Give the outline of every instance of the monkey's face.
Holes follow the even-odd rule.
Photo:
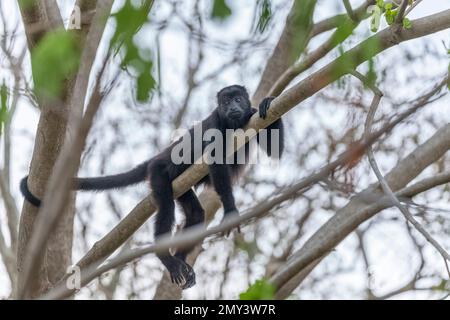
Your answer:
[[[217,95],[218,103],[218,109],[219,115],[223,121],[224,120],[227,125],[227,127],[236,128],[246,124],[251,113],[251,107],[248,94],[245,88],[237,85],[233,85],[225,88],[220,91]]]

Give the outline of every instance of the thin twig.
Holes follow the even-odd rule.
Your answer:
[[[409,0],[403,0],[398,10],[398,12],[396,16],[395,22],[398,24],[402,23],[405,13],[406,8],[408,4]]]
[[[358,19],[353,10],[349,1],[350,0],[343,0],[343,3],[349,17],[354,21],[358,21]]]
[[[422,0],[417,0],[415,1],[414,1],[412,5],[409,7],[408,8],[405,13],[404,16],[406,17],[418,4],[422,2]]]
[[[397,207],[404,216],[425,238],[429,242],[436,248],[443,258],[450,279],[450,272],[447,260],[450,260],[450,256],[446,250],[438,243],[413,216],[406,207],[402,205],[386,181],[378,166],[371,146],[368,146],[367,151],[369,162],[381,186],[383,191],[389,198],[394,206]],[[372,123],[383,93],[374,85],[368,84],[368,87],[373,91],[374,95],[371,106],[370,107],[365,125],[365,129],[364,136],[370,136]],[[366,83],[368,82],[364,80],[364,76],[356,71],[355,70],[352,74]]]

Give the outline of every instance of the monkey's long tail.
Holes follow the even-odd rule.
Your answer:
[[[100,177],[78,178],[74,178],[72,182],[72,190],[97,191],[120,188],[139,183],[145,180],[147,175],[147,168],[150,161],[146,161],[129,171],[119,174]],[[27,181],[29,176],[25,176],[21,181],[20,185],[20,189],[25,199],[35,206],[39,207],[42,201],[38,198],[29,190]]]
[[[146,161],[133,169],[129,171],[119,174],[100,177],[78,178],[74,178],[73,183],[73,190],[81,190],[90,191],[95,190],[99,191],[104,190],[120,188],[139,183],[145,180],[147,175],[147,168],[150,161]]]
[[[20,186],[20,190],[23,195],[27,201],[28,201],[35,206],[38,207],[41,205],[41,200],[32,194],[28,188],[27,182],[28,178],[28,175],[21,180]]]

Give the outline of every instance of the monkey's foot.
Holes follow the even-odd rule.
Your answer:
[[[235,211],[232,211],[224,213],[224,218],[223,216],[222,222],[226,221],[227,219],[231,219],[239,215],[239,213],[237,210],[233,210]],[[231,231],[237,230],[238,233],[241,233],[241,230],[239,224],[237,227],[230,229],[221,233],[222,236],[227,237],[233,232]]]
[[[196,284],[195,277],[195,273],[191,266],[179,259],[176,257],[172,264],[168,268],[170,275],[172,283],[177,284],[182,290],[190,288]]]

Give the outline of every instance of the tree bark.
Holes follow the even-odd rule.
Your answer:
[[[93,52],[84,49],[80,69],[77,75],[66,81],[60,102],[37,98],[41,112],[38,125],[28,181],[28,185],[32,193],[42,199],[45,192],[47,183],[65,140],[71,137],[67,132],[70,107],[75,108],[74,104],[78,103],[77,107],[83,109],[90,71],[95,57],[96,47]],[[74,207],[74,196],[71,196],[61,214],[61,219],[53,230],[48,236],[48,241],[42,256],[42,262],[32,284],[25,298],[35,297],[40,295],[64,276],[67,268],[71,264],[73,233]],[[47,32],[64,27],[62,21],[56,1],[50,0],[37,1],[31,6],[20,6],[27,36],[29,49],[31,51]],[[17,287],[22,288],[28,285],[24,282],[23,269],[28,245],[34,229],[35,220],[39,213],[39,209],[24,200],[20,221],[17,257],[17,264],[19,277]],[[85,20],[80,31],[67,31],[76,33],[80,47],[84,47],[87,35],[91,29],[91,20]],[[95,9],[96,1],[77,1],[83,13]],[[37,24],[42,24],[47,27],[37,32],[32,27]],[[98,37],[96,43],[97,47],[101,37]]]

